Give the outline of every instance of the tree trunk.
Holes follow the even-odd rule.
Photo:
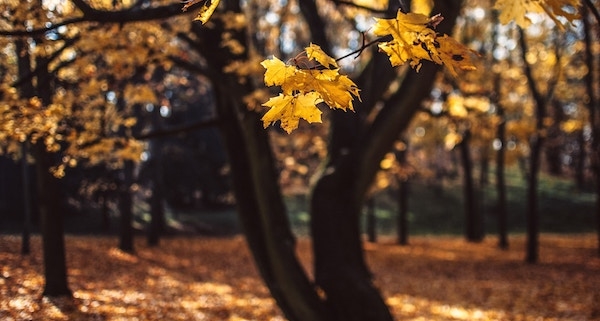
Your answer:
[[[418,74],[412,71],[407,72],[398,90],[386,101],[381,109],[372,109],[378,99],[372,99],[369,94],[377,91],[380,87],[387,88],[388,84],[374,79],[387,80],[386,71],[370,74],[368,66],[356,83],[365,93],[362,103],[356,103],[357,116],[346,113],[333,113],[331,132],[329,143],[329,158],[312,192],[311,209],[311,227],[315,265],[315,281],[325,294],[327,305],[333,310],[337,320],[351,321],[356,320],[387,321],[392,319],[388,309],[372,282],[370,273],[364,260],[359,225],[361,210],[368,190],[379,167],[379,163],[386,153],[390,151],[397,138],[408,125],[424,98],[429,95],[438,67],[425,63]],[[460,3],[448,1],[437,1],[433,12],[441,12],[445,15],[444,23],[439,25],[439,32],[450,32],[460,8]],[[380,56],[376,55],[374,61]]]
[[[366,203],[367,212],[366,215],[366,228],[368,241],[373,243],[377,242],[376,219],[376,206],[374,196],[370,196]]]
[[[504,117],[504,108],[497,104],[497,116],[501,119],[497,129],[497,133],[496,135],[499,142],[499,147],[496,156],[496,181],[497,201],[496,216],[497,214],[498,244],[499,248],[504,249],[508,249],[509,245],[508,241],[507,206],[507,201],[505,177],[504,171],[505,171],[505,148],[506,143],[505,139],[506,135],[506,120]]]
[[[250,249],[263,279],[277,303],[287,318],[292,321],[305,321],[309,320],[322,321],[336,320],[325,307],[305,273],[296,256],[295,249],[295,239],[290,228],[278,182],[278,177],[275,170],[275,164],[268,138],[268,132],[262,128],[258,114],[247,110],[241,102],[245,90],[236,84],[236,80],[225,77],[214,77],[215,87],[218,93],[218,101],[217,105],[219,117],[223,122],[222,129],[231,167],[234,188],[240,221]],[[231,93],[238,93],[239,97]],[[232,91],[236,86],[238,90]]]
[[[594,60],[595,56],[592,52],[593,36],[592,24],[588,21],[589,17],[589,11],[586,5],[582,5],[582,20],[584,32],[585,52],[585,61],[588,68],[588,72],[584,78],[588,99],[587,107],[589,112],[590,126],[592,130],[591,149],[590,157],[592,170],[594,174],[596,186],[596,206],[595,210],[598,246],[597,245],[598,256],[600,256],[600,106],[598,98],[596,94],[598,87],[600,87],[600,83],[594,81],[594,70],[596,74],[600,74],[600,65],[596,64],[596,68],[594,68]],[[594,86],[596,83],[596,89]]]
[[[147,242],[149,246],[158,246],[160,239],[160,235],[164,232],[165,222],[165,213],[163,203],[163,196],[162,163],[162,148],[161,139],[157,138],[152,143],[151,158],[152,156],[152,167],[151,171],[152,179],[152,185],[153,187],[150,202],[150,213],[151,219],[149,225],[147,237]]]
[[[576,157],[575,170],[575,184],[579,192],[580,191],[584,191],[586,186],[585,177],[585,171],[586,149],[586,145],[585,138],[583,130],[578,130],[576,134],[577,136],[577,142],[578,148]]]
[[[29,164],[27,160],[29,152],[29,147],[28,149],[29,142],[27,141],[22,144],[22,157],[21,161],[22,169],[23,196],[24,204],[24,218],[22,235],[22,239],[21,254],[26,255],[30,254],[30,237],[32,226],[32,202],[30,180],[30,168]]]
[[[478,242],[482,241],[484,237],[483,228],[483,222],[480,211],[478,210],[473,179],[473,166],[470,154],[470,142],[471,136],[470,129],[466,129],[463,134],[463,138],[461,142],[458,146],[460,153],[463,170],[463,180],[465,215],[465,236],[468,242]]]
[[[37,183],[39,195],[41,228],[43,248],[45,284],[43,294],[45,296],[71,296],[71,292],[67,283],[67,271],[64,239],[63,222],[63,210],[61,207],[61,198],[59,194],[60,189],[58,179],[53,176],[49,171],[52,165],[52,155],[47,152],[43,143],[39,142],[33,146],[35,154],[37,173]]]
[[[150,212],[151,220],[149,226],[147,237],[147,244],[152,247],[153,246],[158,246],[160,241],[160,235],[164,232],[165,220],[165,216],[162,196],[159,188],[155,187],[152,192],[152,195],[150,201]]]
[[[398,209],[397,232],[397,240],[398,244],[403,245],[408,245],[409,241],[408,242],[409,237],[408,226],[409,222],[408,217],[408,203],[410,187],[410,183],[408,178],[399,181],[398,194]]]
[[[501,73],[494,71],[493,78],[493,92],[491,96],[492,102],[496,107],[496,114],[500,121],[497,128],[496,137],[498,144],[496,155],[496,168],[495,172],[496,182],[497,201],[496,208],[498,236],[498,247],[501,249],[508,249],[509,245],[508,238],[507,195],[506,191],[505,172],[506,135],[506,126],[507,120],[505,114],[505,110],[500,101],[501,93]],[[491,53],[495,51],[498,45],[498,30],[500,27],[498,13],[495,9],[492,14],[493,29],[492,34],[492,39],[493,43]],[[497,59],[492,56],[492,63],[498,63]]]
[[[134,165],[132,161],[128,160],[124,162],[124,166],[121,173],[122,176],[119,188],[119,206],[120,220],[119,249],[128,253],[134,253],[134,232],[132,224],[133,219],[132,204],[133,206],[131,187],[133,180],[133,169]]]
[[[539,245],[539,217],[537,185],[542,143],[542,139],[539,134],[534,134],[534,137],[531,138],[530,149],[531,150],[529,176],[527,184],[527,240],[526,261],[529,263],[537,263],[539,255],[538,251]]]
[[[396,230],[397,232],[397,242],[401,245],[408,245],[408,198],[410,186],[409,179],[409,175],[405,173],[404,177],[398,177],[397,181],[398,185],[397,198],[398,209],[397,226]],[[396,150],[395,156],[400,166],[403,170],[406,170],[407,162],[407,153],[408,149],[407,142],[403,141],[405,147],[401,150]]]
[[[551,111],[552,125],[549,126],[547,130],[547,135],[545,139],[545,149],[546,163],[548,168],[548,172],[553,175],[560,176],[563,172],[562,159],[563,147],[564,143],[563,139],[564,135],[560,127],[561,122],[566,118],[561,104],[557,101],[553,101]]]
[[[519,28],[519,39],[522,52],[521,52],[524,63],[524,71],[527,78],[529,87],[534,100],[535,108],[536,131],[530,139],[530,157],[529,170],[527,178],[527,229],[526,262],[531,263],[537,263],[539,255],[539,211],[537,185],[538,185],[538,176],[540,168],[541,154],[544,138],[544,121],[546,114],[546,104],[551,96],[555,83],[550,82],[548,86],[549,88],[545,99],[536,86],[532,73],[531,67],[527,62],[525,57],[528,50],[523,29]]]

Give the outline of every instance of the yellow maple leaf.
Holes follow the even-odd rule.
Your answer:
[[[296,67],[287,65],[282,61],[276,57],[262,61],[261,64],[266,70],[264,76],[264,81],[267,86],[282,86],[283,91],[292,93],[286,85],[296,74],[298,69]]]
[[[281,126],[289,133],[298,126],[298,119],[302,118],[310,122],[320,122],[321,111],[315,106],[319,103],[324,102],[331,108],[347,110],[353,110],[352,102],[355,96],[360,99],[358,86],[348,77],[340,74],[335,60],[323,52],[319,46],[311,44],[305,51],[292,60],[293,65],[289,65],[275,57],[262,61],[261,65],[265,68],[264,81],[267,86],[281,86],[282,93],[277,97],[272,98],[263,105],[271,108],[263,117],[264,127],[278,120],[281,120]]]
[[[457,76],[456,69],[467,70],[472,70],[476,67],[472,64],[470,56],[475,53],[446,35],[440,35],[434,31],[435,25],[441,21],[441,16],[437,15],[431,18],[419,13],[404,13],[399,10],[395,19],[376,19],[376,24],[373,29],[376,36],[392,36],[392,40],[379,43],[379,48],[388,55],[392,66],[397,66],[409,61],[411,66],[418,71],[422,64],[421,60],[428,60],[438,64],[442,64],[446,65],[452,75]]]
[[[323,101],[318,93],[314,92],[310,92],[305,94],[299,93],[295,95],[286,95],[280,94],[276,97],[269,98],[271,99],[262,105],[271,108],[262,118],[264,128],[279,120],[281,123],[281,128],[290,133],[298,127],[300,117],[310,123],[316,122],[320,123],[322,112],[315,106],[319,103]]]
[[[477,53],[465,47],[461,44],[457,42],[454,38],[445,35],[436,39],[439,45],[439,57],[441,61],[447,68],[450,73],[456,77],[458,77],[456,69],[465,70],[475,70],[476,68],[472,61],[471,57],[478,54]]]
[[[218,6],[220,1],[221,0],[188,0],[185,4],[181,10],[186,11],[189,7],[202,2],[202,6],[197,16],[194,20],[201,21],[203,25],[208,21]]]
[[[346,110],[348,109],[353,110],[353,96],[359,97],[359,90],[354,83],[347,76],[339,74],[339,69],[333,70],[313,70],[307,71],[313,77],[308,77],[307,86],[319,93],[323,100],[330,108],[334,108]]]

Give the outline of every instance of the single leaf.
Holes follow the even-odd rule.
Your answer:
[[[439,44],[439,58],[453,76],[458,77],[456,69],[465,70],[475,70],[476,68],[472,61],[471,57],[478,54],[477,53],[469,49],[456,41],[454,38],[445,35],[436,39]]]
[[[317,92],[310,92],[306,94],[297,94],[292,96],[280,94],[276,97],[269,98],[271,99],[262,105],[271,108],[262,118],[264,128],[277,121],[281,122],[280,126],[288,133],[290,133],[299,126],[299,119],[304,119],[310,123],[316,122],[320,123],[322,113],[315,105],[323,101]]]

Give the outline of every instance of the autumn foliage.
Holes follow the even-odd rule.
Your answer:
[[[76,236],[67,237],[67,258],[70,269],[69,281],[74,291],[74,299],[50,299],[40,297],[43,280],[41,273],[42,266],[39,239],[34,239],[34,253],[26,258],[19,255],[19,238],[12,236],[1,236],[0,241],[0,316],[3,320],[128,320],[135,318],[145,320],[284,320],[257,273],[243,238],[177,238],[166,240],[161,248],[147,248],[140,244],[137,255],[126,254],[114,248],[114,240],[106,237]],[[597,290],[600,286],[600,259],[594,256],[595,239],[592,235],[576,236],[543,235],[540,265],[529,265],[522,262],[523,237],[515,237],[511,251],[499,251],[492,240],[473,245],[455,237],[413,237],[411,246],[401,247],[385,241],[379,244],[366,243],[365,249],[376,280],[397,320],[597,320],[600,316]],[[303,238],[299,243],[298,255],[308,269],[311,260],[310,244]]]

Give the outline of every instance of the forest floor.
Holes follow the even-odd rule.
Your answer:
[[[259,277],[243,238],[239,236],[226,238],[178,237],[164,239],[159,247],[149,249],[142,238],[136,239],[136,254],[132,255],[117,250],[115,237],[101,236],[66,236],[69,283],[74,295],[73,299],[41,298],[43,279],[39,237],[33,237],[31,256],[20,255],[20,240],[18,236],[0,235],[0,320],[207,320],[224,321],[243,320],[279,321],[284,319]],[[535,265],[523,263],[524,236],[511,236],[510,250],[498,250],[492,237],[479,244],[466,243],[462,238],[448,236],[412,237],[409,246],[398,246],[390,239],[383,239],[378,243],[365,243],[366,255],[378,285],[397,320],[600,320],[600,259],[597,254],[597,242],[594,235],[554,235],[543,234],[541,238],[540,263]],[[310,267],[310,243],[305,239],[299,239],[298,254],[305,266]]]

